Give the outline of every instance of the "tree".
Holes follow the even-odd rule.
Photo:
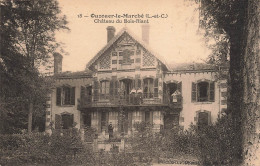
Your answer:
[[[220,1],[210,0],[201,0],[201,10],[202,17],[201,24],[206,30],[205,36],[210,37],[217,37],[221,35],[225,35],[225,38],[229,45],[230,65],[229,69],[230,87],[230,94],[228,100],[228,108],[230,111],[233,122],[233,129],[237,136],[234,146],[242,147],[237,152],[233,152],[234,154],[233,158],[239,158],[243,156],[244,164],[252,165],[259,160],[256,156],[259,151],[259,138],[257,128],[259,125],[259,103],[260,99],[259,90],[259,38],[260,14],[259,12],[260,4],[258,0],[224,0]],[[219,47],[219,51],[224,50],[223,48]],[[222,43],[224,40],[220,40]]]
[[[28,131],[32,132],[32,117],[33,111],[42,106],[49,86],[43,76],[39,72],[39,67],[49,62],[50,55],[61,45],[55,41],[55,31],[62,29],[68,29],[66,26],[67,22],[65,16],[60,16],[61,11],[60,11],[57,0],[48,0],[44,1],[40,0],[22,1],[18,0],[10,1],[6,0],[1,3],[1,19],[2,17],[1,26],[1,53],[0,66],[2,70],[1,75],[4,79],[0,81],[3,86],[1,89],[2,93],[1,98],[4,103],[0,105],[6,110],[10,104],[20,102],[24,110],[28,110]],[[11,112],[16,108],[10,108]]]
[[[259,158],[260,150],[260,89],[260,27],[260,1],[248,0],[247,10],[246,23],[244,27],[244,35],[245,41],[243,46],[244,54],[242,61],[243,66],[242,71],[243,77],[243,92],[242,115],[243,143],[244,161],[244,165],[260,165],[260,156]]]

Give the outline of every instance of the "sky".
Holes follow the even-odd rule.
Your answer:
[[[91,18],[91,14],[99,15],[128,14],[132,15],[139,14],[149,14],[149,16],[162,14],[167,15],[167,18],[149,18],[150,30],[150,37],[149,44],[151,48],[169,63],[199,62],[206,59],[210,52],[205,46],[202,35],[199,35],[198,30],[199,14],[195,9],[197,5],[189,5],[183,0],[152,0],[148,1],[126,0],[122,1],[118,0],[59,0],[60,7],[63,15],[66,15],[70,32],[64,31],[60,31],[56,33],[57,42],[63,42],[63,49],[69,54],[63,54],[63,71],[82,71],[91,58],[95,56],[99,50],[103,48],[107,42],[107,35],[106,26],[114,26],[116,29],[116,34],[125,26],[138,37],[141,39],[141,23],[94,23],[95,18]],[[79,18],[80,13],[83,17]]]

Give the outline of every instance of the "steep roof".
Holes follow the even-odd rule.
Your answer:
[[[152,50],[147,44],[136,36],[126,27],[124,27],[119,31],[117,35],[116,35],[101,49],[89,62],[86,66],[86,69],[88,69],[99,57],[115,43],[125,32],[128,34],[149,52],[154,56],[162,63],[164,64],[167,69],[170,69],[167,64],[163,57],[162,57],[157,53]]]

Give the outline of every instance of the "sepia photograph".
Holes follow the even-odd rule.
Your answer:
[[[243,166],[260,166],[260,0],[124,0],[0,0],[0,42],[0,166],[33,165],[46,166],[66,165],[73,166]]]

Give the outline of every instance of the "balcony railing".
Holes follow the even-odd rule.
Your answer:
[[[173,100],[173,97],[167,94],[153,93],[139,93],[137,94],[118,95],[100,94],[95,96],[93,95],[86,95],[81,97],[79,101],[79,107],[82,108],[90,107],[107,106],[129,106],[148,105],[168,105],[177,108],[182,108],[182,97],[181,95],[177,96],[177,99]]]

